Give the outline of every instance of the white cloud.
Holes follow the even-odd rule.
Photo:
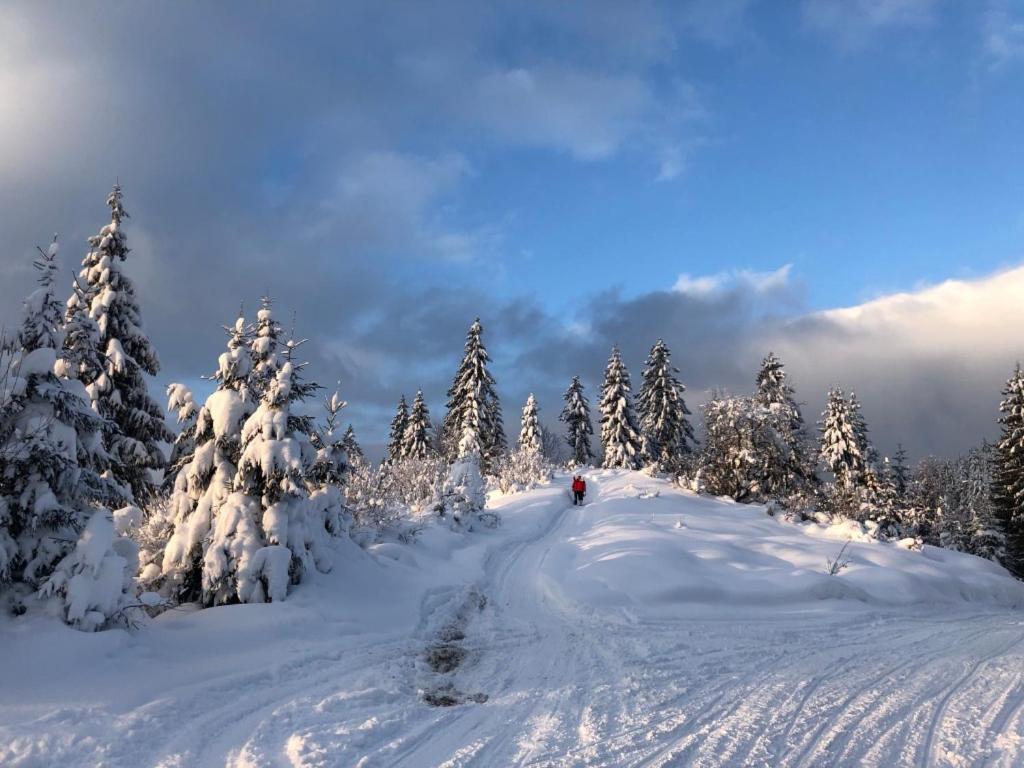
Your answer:
[[[476,103],[479,119],[507,141],[566,150],[577,159],[588,160],[603,159],[615,153],[627,138],[638,130],[644,117],[657,107],[654,96],[642,78],[630,75],[605,75],[568,68],[567,67],[521,67],[486,74],[478,82]]]
[[[762,295],[789,287],[792,264],[786,264],[776,270],[764,272],[747,269],[734,269],[703,276],[693,276],[684,273],[679,276],[673,287],[673,291],[695,298],[703,299],[712,297],[729,290],[751,291]]]
[[[989,5],[986,13],[983,28],[983,45],[985,54],[993,67],[997,68],[1015,61],[1024,60],[1024,13],[1017,15],[1013,14],[1008,3],[1003,0],[996,0]]]
[[[1024,360],[1024,266],[973,280],[951,280],[915,291],[889,295],[858,305],[809,315],[756,335],[758,351],[773,349],[786,361],[802,392],[808,393],[816,404],[829,386],[838,385],[855,390],[864,402],[867,415],[883,450],[891,451],[897,441],[910,444],[915,453],[954,454],[994,434],[1000,388],[1018,360]]]
[[[878,31],[889,28],[926,26],[933,21],[936,0],[805,0],[802,10],[803,23],[808,28],[824,34],[842,48],[848,49],[862,46]]]

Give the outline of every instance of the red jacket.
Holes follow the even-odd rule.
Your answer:
[[[572,484],[572,491],[586,493],[586,485],[585,481],[581,478],[574,480]]]

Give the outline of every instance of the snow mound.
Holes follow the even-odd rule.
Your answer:
[[[964,602],[1013,607],[1024,606],[1024,585],[995,563],[958,552],[926,546],[917,552],[905,542],[880,542],[858,523],[846,521],[831,525],[793,523],[769,516],[763,506],[737,504],[729,500],[701,497],[635,472],[603,471],[589,475],[589,483],[601,491],[597,501],[575,512],[569,535],[555,544],[547,563],[547,577],[565,603],[586,611],[612,609],[678,616],[681,612],[722,617],[783,608],[806,610],[824,600],[895,606]],[[837,574],[829,575],[828,562],[838,559],[847,564]]]

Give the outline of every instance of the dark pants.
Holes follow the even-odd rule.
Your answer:
[[[583,505],[584,492],[582,491],[573,491],[574,501],[574,505]]]

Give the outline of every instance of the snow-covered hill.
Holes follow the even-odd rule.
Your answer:
[[[171,611],[135,633],[82,634],[40,617],[0,620],[0,765],[220,766],[765,765],[1018,765],[1024,758],[1024,586],[987,561],[943,550],[855,540],[845,550],[850,564],[836,576],[825,571],[849,537],[861,538],[853,527],[794,525],[767,516],[762,508],[694,496],[636,472],[590,472],[588,506],[570,507],[565,477],[546,488],[491,501],[504,521],[499,529],[458,533],[430,524],[412,545],[387,543],[366,550],[341,542],[334,571],[296,589],[285,603]]]

